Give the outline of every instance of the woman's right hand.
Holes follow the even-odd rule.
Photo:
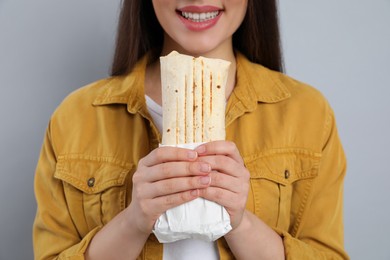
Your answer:
[[[141,232],[145,234],[150,234],[157,219],[167,210],[199,197],[199,189],[207,188],[210,184],[210,176],[211,168],[208,163],[200,162],[196,162],[198,155],[195,151],[183,148],[169,147],[161,147],[155,149],[145,157],[139,161],[137,170],[133,176],[133,181],[132,200],[126,211],[128,219]]]

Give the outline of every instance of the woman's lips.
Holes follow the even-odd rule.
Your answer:
[[[219,8],[214,6],[187,6],[177,10],[177,14],[178,14],[180,19],[189,30],[196,31],[200,31],[208,29],[214,26],[218,21],[223,11]]]

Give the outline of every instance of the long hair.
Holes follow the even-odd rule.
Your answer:
[[[163,30],[158,21],[153,8],[152,1],[138,0],[123,0],[118,26],[115,52],[110,75],[114,76],[123,75],[131,71],[139,59],[150,51],[150,60],[155,60],[159,57],[163,43]],[[246,14],[242,23],[238,29],[233,35],[233,48],[241,52],[251,61],[262,65],[273,70],[283,72],[283,67],[278,18],[277,4],[275,0],[248,0],[248,6]]]

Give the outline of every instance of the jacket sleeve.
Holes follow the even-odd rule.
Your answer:
[[[51,141],[50,126],[47,130],[36,169],[35,181],[34,185],[37,204],[37,211],[33,227],[33,238],[34,258],[38,260],[45,259],[84,259],[84,253],[88,246],[92,238],[100,229],[98,226],[86,235],[82,239],[73,223],[67,207],[62,182],[54,177],[56,166],[56,161],[55,150]]]
[[[343,185],[346,169],[346,159],[337,131],[333,112],[328,105],[327,118],[324,129],[321,161],[317,178],[315,178],[312,189],[311,202],[303,215],[301,224],[295,238],[287,232],[275,230],[283,237],[283,239],[285,249],[286,259],[350,259],[344,250],[343,217]]]

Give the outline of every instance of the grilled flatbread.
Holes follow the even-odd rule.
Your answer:
[[[162,97],[163,119],[162,145],[174,145],[190,143],[199,143],[225,139],[225,106],[226,102],[225,91],[230,62],[219,59],[213,59],[202,57],[195,58],[191,56],[179,54],[175,51],[168,55],[160,58],[161,68]]]

